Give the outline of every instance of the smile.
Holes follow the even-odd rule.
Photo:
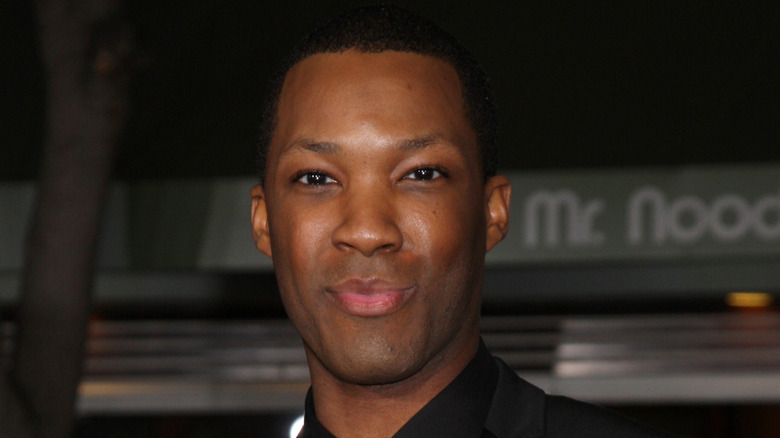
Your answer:
[[[410,286],[400,286],[381,280],[349,279],[326,289],[327,293],[341,309],[351,315],[361,317],[376,317],[383,316],[393,313],[402,307],[412,295],[414,288]]]

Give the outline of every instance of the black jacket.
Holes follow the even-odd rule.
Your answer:
[[[660,438],[669,436],[645,427],[609,410],[560,396],[551,396],[517,376],[515,372],[501,360],[490,355],[482,342],[476,355],[459,376],[426,405],[395,434],[393,438],[451,438],[455,437],[508,438]],[[299,438],[335,438],[317,419],[311,388],[306,397],[305,423]]]
[[[495,359],[499,368],[498,382],[485,425],[484,437],[509,438],[603,438],[610,437],[662,438],[671,436],[661,432],[650,429],[609,410],[561,396],[551,396],[517,376],[515,372],[500,359]]]

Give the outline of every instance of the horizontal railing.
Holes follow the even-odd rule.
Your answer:
[[[780,315],[773,313],[727,314],[632,315],[591,317],[573,316],[507,316],[482,318],[482,335],[489,349],[524,377],[549,391],[601,403],[637,404],[664,403],[780,402]],[[287,320],[234,321],[230,320],[136,320],[132,321],[95,321],[90,326],[85,362],[85,374],[80,390],[79,409],[82,414],[157,412],[237,411],[269,412],[299,409],[308,384],[308,371],[300,338]],[[13,324],[2,324],[2,363],[7,367],[13,339]]]

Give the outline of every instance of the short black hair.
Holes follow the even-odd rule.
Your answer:
[[[351,50],[367,53],[378,53],[386,51],[408,52],[435,57],[453,65],[461,82],[466,116],[475,132],[479,144],[485,180],[497,172],[497,157],[498,127],[494,102],[487,77],[480,65],[456,39],[433,22],[402,8],[392,5],[376,5],[354,9],[334,18],[317,28],[298,44],[273,78],[263,111],[257,153],[257,164],[261,186],[265,182],[266,156],[276,125],[279,100],[286,75],[295,64],[312,55],[320,53],[338,53]]]

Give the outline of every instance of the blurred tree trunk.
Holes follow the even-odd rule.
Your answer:
[[[82,359],[89,315],[97,239],[118,137],[127,113],[126,69],[131,39],[118,1],[82,0],[41,0],[36,3],[39,44],[46,77],[46,141],[35,206],[31,217],[15,337],[15,348],[9,372],[0,378],[0,437],[65,437],[71,434],[77,389],[82,373]]]

